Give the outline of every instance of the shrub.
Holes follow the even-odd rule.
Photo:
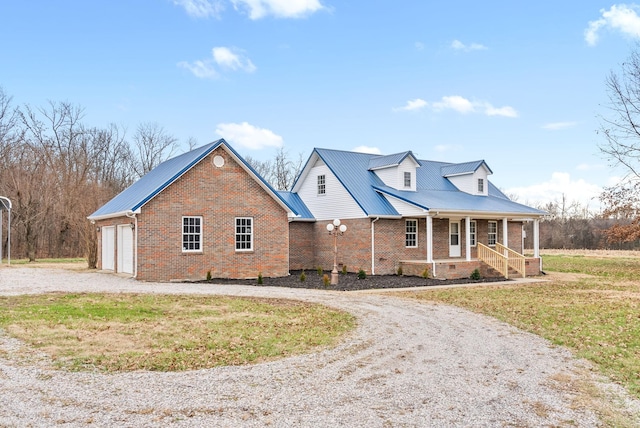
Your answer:
[[[325,287],[328,287],[330,284],[330,279],[328,274],[324,274],[323,277],[323,283]]]
[[[263,283],[263,277],[261,272],[259,272],[257,282],[260,285],[264,284]]]
[[[403,271],[402,266],[399,266],[397,270],[397,274],[398,276],[402,276],[403,275]]]
[[[300,275],[299,280],[300,278],[300,282],[305,282],[306,278],[306,274],[305,274],[304,270],[303,270]]]
[[[208,272],[207,270],[206,276],[206,280],[208,280],[208,281],[212,279],[212,277],[211,270],[209,270]]]
[[[358,279],[365,279],[366,277],[366,272],[362,269],[360,269],[357,274]]]
[[[428,279],[430,275],[429,276],[429,272],[428,268],[425,268],[421,275],[422,275],[423,278]]]
[[[347,266],[345,265],[344,264],[341,271],[343,275],[346,275],[347,273]]]
[[[322,276],[323,274],[323,268],[320,266],[317,267],[317,272],[319,276]]]
[[[471,274],[470,277],[471,280],[479,280],[481,279],[481,275],[479,269],[476,268]]]

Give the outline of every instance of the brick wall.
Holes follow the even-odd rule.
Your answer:
[[[246,278],[257,277],[259,273],[266,277],[287,275],[289,268],[289,240],[287,212],[222,148],[218,148],[145,205],[138,217],[138,279],[145,280],[204,279],[209,269],[214,278]],[[195,253],[182,252],[182,216],[202,216],[202,251]],[[235,217],[253,217],[253,251],[239,253],[235,249]],[[214,156],[222,156],[226,162],[219,168],[214,166],[212,160]]]
[[[316,240],[315,233],[315,224],[312,222],[294,222],[289,223],[290,261],[290,270],[315,270],[317,266],[315,255],[315,249],[314,244]]]

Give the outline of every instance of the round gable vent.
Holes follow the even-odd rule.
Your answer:
[[[224,158],[221,156],[218,155],[213,158],[213,164],[217,167],[219,168],[223,166],[225,162]]]

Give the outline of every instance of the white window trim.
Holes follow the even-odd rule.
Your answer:
[[[487,243],[489,247],[494,247],[498,241],[498,232],[497,221],[488,221],[488,232],[487,239],[488,239]],[[490,230],[490,226],[492,223],[495,227],[495,232],[492,233]],[[490,240],[491,235],[495,235],[494,241],[492,245],[491,240],[491,238]]]
[[[322,196],[326,195],[326,176],[325,174],[321,174],[317,176],[317,194],[318,196]],[[322,184],[321,181],[321,177],[322,179]]]
[[[472,220],[469,222],[470,226],[470,242],[471,240],[470,246],[472,247],[476,247],[477,245],[477,221]]]
[[[484,194],[484,179],[482,178],[478,178],[478,183],[477,181],[478,189],[478,193]]]
[[[418,248],[418,236],[419,238],[418,227],[419,223],[417,219],[405,219],[405,248]],[[414,222],[415,226],[415,232],[410,232],[415,235],[414,242],[415,240],[415,245],[411,246],[407,245],[407,237],[408,233],[407,228],[409,222]]]
[[[181,225],[181,247],[183,253],[202,253],[203,249],[203,216],[182,216]],[[185,233],[184,228],[185,224],[184,223],[185,219],[199,219],[199,233]],[[186,249],[184,245],[185,245],[185,235],[199,235],[199,247],[201,248],[195,249]]]
[[[254,251],[254,217],[236,217],[234,221],[234,247],[236,252],[250,252]],[[250,220],[251,222],[250,229],[251,227],[249,234],[245,233],[242,235],[249,235],[250,239],[249,241],[250,245],[250,248],[237,248],[237,243],[238,243],[237,239],[239,234],[237,230],[239,220]]]
[[[412,186],[412,182],[411,184],[412,179],[412,175],[411,172],[405,171],[403,175],[403,179],[404,187],[407,188],[411,188]],[[408,185],[407,182],[407,177],[408,179]]]

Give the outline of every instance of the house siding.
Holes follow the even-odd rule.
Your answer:
[[[315,218],[319,220],[339,218],[361,218],[366,216],[363,211],[326,165],[320,159],[315,165],[311,168],[298,192],[299,195]],[[323,195],[317,195],[317,176],[325,174],[326,180],[326,193]]]
[[[137,279],[150,281],[192,279],[204,279],[209,271],[214,278],[256,278],[260,272],[265,278],[288,275],[289,265],[289,241],[287,212],[224,149],[218,148],[145,205],[138,216],[138,262]],[[202,216],[202,252],[182,252],[182,216]],[[235,248],[235,217],[253,217],[253,251],[237,252]],[[221,167],[213,166],[213,156],[222,156],[226,163]]]

